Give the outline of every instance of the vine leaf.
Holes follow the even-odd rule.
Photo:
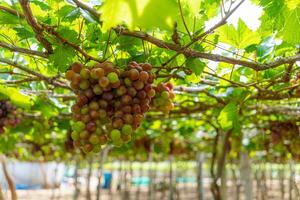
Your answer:
[[[288,15],[285,21],[285,26],[283,30],[283,36],[284,40],[292,44],[299,44],[300,42],[300,28],[299,30],[300,24],[300,7],[298,7],[298,8],[290,12],[286,13]]]
[[[52,70],[55,70],[61,72],[65,72],[68,68],[74,56],[76,55],[74,49],[71,48],[66,46],[59,46],[55,48],[54,53],[49,56],[49,60],[53,62],[53,66]]]
[[[220,38],[219,36],[220,41],[230,44],[239,49],[243,49],[250,45],[259,43],[260,41],[260,37],[258,33],[259,32],[254,32],[250,30],[244,22],[240,19],[239,19],[237,28],[236,28],[232,25],[227,25],[220,28],[218,32],[220,36]]]
[[[236,101],[231,101],[222,109],[218,117],[218,122],[219,122],[221,126],[224,131],[227,131],[236,127],[237,127],[238,123],[238,105]]]
[[[32,101],[30,97],[21,93],[17,88],[9,87],[1,85],[0,86],[0,94],[1,94],[8,97],[12,103],[23,108],[30,108],[32,104]]]
[[[165,1],[157,0],[121,0],[106,0],[101,8],[101,18],[103,22],[103,29],[106,30],[117,25],[124,23],[128,24],[130,28],[133,28],[139,26],[147,29],[155,27],[171,29],[175,21],[178,17],[178,6],[175,0],[163,0]],[[161,12],[157,12],[158,7]]]
[[[193,71],[194,74],[195,72],[195,75],[200,76],[203,71],[206,65],[206,63],[202,62],[200,59],[196,58],[188,58],[186,62],[186,67],[187,67]]]

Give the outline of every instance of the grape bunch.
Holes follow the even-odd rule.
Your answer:
[[[4,100],[0,100],[0,134],[4,133],[4,127],[15,127],[19,122],[20,124],[20,116],[17,111],[16,107],[13,105],[8,101]]]
[[[66,72],[66,78],[70,81],[70,85],[77,96],[76,102],[72,107],[73,118],[72,129],[73,129],[72,136],[75,146],[81,148],[84,152],[88,153],[92,151],[97,152],[101,151],[101,146],[110,141],[117,146],[121,146],[122,144],[130,141],[134,130],[138,128],[144,117],[144,113],[150,109],[151,98],[155,96],[155,90],[152,84],[154,80],[154,76],[151,72],[152,67],[149,63],[139,64],[135,62],[130,62],[124,70],[117,69],[111,62],[96,63],[93,67],[89,68],[79,63],[75,63],[71,65],[71,69]]]
[[[156,94],[152,101],[153,107],[154,107],[158,110],[162,111],[162,112],[167,114],[174,108],[174,104],[173,101],[175,97],[175,95],[173,91],[173,84],[171,83],[160,83],[155,88]]]

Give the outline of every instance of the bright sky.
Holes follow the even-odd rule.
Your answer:
[[[250,29],[255,30],[260,26],[260,21],[259,19],[262,14],[262,8],[258,7],[259,6],[254,5],[249,1],[251,0],[246,0],[236,11],[229,19],[228,22],[234,25],[236,25],[238,21],[239,18],[241,18],[246,24]]]
[[[228,24],[232,24],[236,27],[239,19],[240,18],[245,22],[248,27],[254,31],[260,26],[260,21],[259,19],[262,14],[262,8],[256,6],[249,1],[251,0],[247,0],[229,17],[228,22]],[[209,28],[221,20],[220,19],[221,15],[210,20],[207,24],[208,25],[207,28]],[[234,7],[234,6],[235,5],[231,6]],[[241,1],[236,1],[239,2]]]

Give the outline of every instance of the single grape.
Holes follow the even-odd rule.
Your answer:
[[[108,102],[102,99],[101,98],[98,102],[99,106],[102,108],[106,108],[108,106]]]
[[[114,127],[112,128],[119,129],[123,126],[123,120],[119,118],[118,118],[114,120],[112,126]]]
[[[145,99],[147,96],[147,94],[144,90],[140,90],[137,95],[139,99],[140,98],[141,99]]]
[[[126,104],[130,104],[132,100],[132,97],[128,95],[123,95],[121,101],[122,103],[126,105]]]
[[[131,142],[131,134],[123,134],[121,137],[122,141],[125,143],[129,142],[130,140]]]
[[[93,149],[93,145],[89,143],[87,144],[85,144],[83,150],[85,153],[88,153],[92,151]]]
[[[90,115],[91,119],[97,119],[99,116],[99,112],[95,110],[91,110],[93,111],[90,111]]]
[[[100,84],[99,86],[98,84],[93,87],[93,92],[97,95],[101,95],[102,93],[103,92],[101,86],[100,88]]]
[[[129,78],[125,78],[124,80],[124,84],[129,87],[130,85],[131,87],[132,82]]]
[[[127,91],[126,87],[125,86],[121,86],[116,90],[116,94],[119,96],[120,96],[124,95]]]
[[[169,97],[169,92],[168,91],[164,91],[161,93],[161,97],[164,99],[168,99]]]
[[[90,84],[88,80],[81,80],[79,85],[80,89],[84,90],[89,88]]]
[[[100,135],[99,138],[99,142],[102,146],[103,145],[107,143],[107,136],[105,135]]]
[[[86,105],[81,108],[80,112],[82,115],[86,115],[89,111],[89,107]]]
[[[129,114],[125,114],[123,118],[125,123],[128,124],[132,124],[134,119],[133,116],[134,115]]]
[[[73,70],[68,70],[65,74],[66,79],[70,81],[72,81],[73,77],[75,73]]]
[[[76,73],[80,73],[81,70],[83,66],[81,63],[76,62],[71,65],[71,69]]]
[[[93,153],[97,153],[101,152],[102,149],[100,145],[93,145],[93,151],[92,149]]]
[[[145,84],[141,81],[139,80],[134,82],[133,81],[133,85],[136,90],[139,90],[143,89],[144,85]]]
[[[87,139],[89,136],[89,132],[85,130],[81,131],[79,135],[81,139]]]
[[[116,141],[120,139],[121,135],[120,131],[117,129],[113,129],[110,133],[110,139],[111,137],[112,141]]]
[[[82,79],[89,79],[90,77],[90,71],[88,69],[84,68],[82,70],[81,68],[80,75]]]
[[[122,127],[121,132],[122,130],[122,134],[127,134],[125,135],[131,134],[133,130],[131,125],[127,124],[126,124]]]
[[[143,70],[150,71],[152,69],[152,65],[148,63],[144,63],[142,66]]]
[[[109,84],[109,81],[107,77],[101,77],[99,80],[99,84],[102,88],[106,88]]]
[[[140,79],[139,78],[139,71],[136,69],[130,69],[129,72],[129,76],[132,81]]]
[[[90,101],[89,108],[93,110],[98,110],[99,109],[99,105],[96,101],[92,101],[91,103]]]
[[[97,126],[95,122],[89,122],[86,126],[86,130],[90,132],[94,132],[96,130]]]
[[[147,82],[149,78],[149,74],[145,71],[141,71],[140,73],[139,80],[143,82]]]
[[[92,89],[90,88],[84,91],[84,95],[89,99],[93,98],[95,94],[94,94]]]
[[[90,136],[89,141],[90,143],[96,145],[94,144],[99,144],[100,140],[99,142],[99,137],[96,135],[94,134]]]
[[[110,83],[115,83],[119,81],[119,79],[117,73],[113,72],[110,72],[107,76],[108,79]]]
[[[77,132],[75,131],[74,130],[71,134],[72,139],[74,140],[78,140],[80,136],[81,135]]]

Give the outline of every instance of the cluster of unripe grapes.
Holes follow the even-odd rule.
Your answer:
[[[292,121],[281,122],[275,121],[276,122],[271,122],[269,130],[270,130],[271,134],[271,139],[272,143],[276,144],[279,143],[283,143],[287,141],[292,141],[298,138],[299,138],[299,133],[300,135],[299,129],[296,123]]]
[[[162,112],[167,114],[168,113],[174,108],[174,104],[173,101],[175,97],[175,95],[173,92],[173,87],[172,83],[159,83],[156,88],[155,86],[156,93],[155,97],[154,97],[152,102],[153,106],[154,107],[158,110],[162,111]]]
[[[9,102],[10,101],[4,100],[0,100],[0,134],[4,133],[4,128],[7,127],[15,127],[19,122],[20,124],[20,116],[18,112],[17,111],[16,107]]]
[[[138,128],[144,117],[144,113],[150,109],[151,99],[155,96],[156,92],[152,84],[154,80],[154,76],[151,72],[152,67],[149,63],[139,64],[135,62],[130,62],[124,70],[118,69],[110,62],[96,63],[93,67],[89,68],[79,63],[73,63],[70,70],[66,71],[66,78],[71,82],[70,85],[76,94],[77,98],[76,103],[72,106],[73,120],[72,127],[73,131],[71,135],[74,141],[74,145],[81,148],[85,152],[100,152],[101,146],[110,141],[117,146],[121,146],[122,144],[130,141],[134,130]]]

